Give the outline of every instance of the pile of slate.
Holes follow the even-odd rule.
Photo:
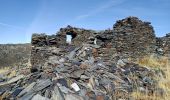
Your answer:
[[[99,56],[96,56],[94,49],[100,48],[97,45],[85,44],[79,47],[69,47],[73,49],[64,48],[71,51],[67,53],[59,55],[61,50],[55,50],[56,55],[51,55],[39,69],[40,70],[35,70],[31,73],[27,72],[23,72],[29,69],[22,70],[18,70],[17,75],[14,77],[9,79],[4,75],[0,75],[0,99],[4,100],[8,99],[13,100],[19,99],[17,100],[133,100],[130,94],[136,91],[146,94],[151,95],[156,92],[158,95],[163,94],[163,90],[158,87],[157,81],[154,77],[164,76],[160,71],[153,70],[146,67],[139,66],[139,65],[131,62],[126,59],[116,59],[118,60],[110,59],[105,59]]]
[[[54,56],[52,55],[61,56],[65,54],[65,52],[63,48],[52,47],[48,47],[44,46],[42,47],[33,47],[32,50],[31,55],[31,60],[30,58],[31,62],[31,63],[33,67],[37,67],[41,66],[45,63],[49,56]]]
[[[8,73],[0,74],[0,99],[4,100],[8,99],[17,100],[15,99],[22,100],[134,100],[131,94],[134,92],[138,92],[142,93],[146,95],[159,95],[163,96],[165,91],[159,87],[158,82],[158,77],[164,77],[164,73],[162,71],[148,68],[147,66],[141,66],[130,61],[128,58],[132,58],[136,59],[141,56],[143,57],[148,54],[156,52],[160,54],[169,53],[170,47],[169,45],[170,37],[168,33],[166,37],[160,38],[156,38],[154,32],[153,28],[149,22],[144,22],[135,17],[128,17],[124,19],[117,21],[113,28],[113,30],[109,29],[104,31],[100,31],[86,30],[81,28],[77,28],[70,26],[65,27],[67,28],[61,28],[59,32],[55,35],[33,34],[31,45],[32,43],[31,58],[30,57],[31,65],[31,71],[29,66],[11,69],[11,71],[16,71],[17,74],[13,77],[8,77]],[[72,39],[71,44],[68,44],[66,40],[67,35],[71,35]]]
[[[149,22],[145,22],[140,20],[136,17],[128,17],[126,18],[118,21],[114,24],[113,29],[109,29],[102,31],[87,30],[87,29],[72,27],[73,26],[68,26],[64,28],[62,28],[54,35],[37,34],[33,34],[32,39],[32,40],[31,63],[33,67],[39,66],[41,67],[49,57],[53,55],[53,54],[50,49],[64,49],[63,51],[64,55],[74,48],[68,46],[72,45],[74,47],[80,47],[84,44],[98,45],[100,47],[93,49],[93,54],[95,51],[95,57],[99,57],[107,59],[115,59],[115,55],[117,55],[121,56],[121,58],[136,60],[141,57],[142,57],[156,53],[163,55],[164,53],[168,54],[170,49],[169,48],[168,44],[170,40],[167,37],[166,39],[162,38],[160,40],[160,44],[158,41],[159,41],[155,36],[153,28]],[[71,42],[69,45],[67,42],[67,35],[71,35]],[[159,44],[163,45],[165,41],[166,43],[167,41],[166,46],[158,46]]]

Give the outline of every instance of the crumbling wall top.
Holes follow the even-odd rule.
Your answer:
[[[153,28],[150,24],[152,23],[148,22],[144,22],[140,20],[136,17],[128,17],[124,19],[118,21],[114,24],[113,29],[115,35],[114,36],[114,40],[115,48],[116,48],[118,52],[120,52],[124,54],[128,54],[128,56],[130,56],[134,57],[144,55],[149,53],[153,53],[155,49],[156,40],[156,36],[155,36]]]

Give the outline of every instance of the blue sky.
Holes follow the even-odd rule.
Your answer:
[[[157,36],[164,36],[165,34],[170,32],[170,27],[169,22],[170,24],[170,0],[0,0],[0,44],[9,43],[23,43],[30,42],[32,33],[40,33],[55,34],[60,28],[65,27],[69,24],[77,27],[81,27],[89,29],[101,30],[103,29],[112,28],[116,20],[122,19],[128,16],[134,16],[138,17],[142,20],[146,21],[150,21],[154,29]]]

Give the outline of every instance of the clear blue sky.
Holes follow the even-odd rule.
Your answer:
[[[164,36],[165,34],[170,32],[170,0],[0,0],[0,44],[7,43],[21,43],[30,42],[32,32],[33,33],[40,33],[55,34],[59,29],[59,28],[67,26],[69,24],[77,27],[81,27],[89,29],[101,30],[103,29],[112,28],[112,27],[116,20],[122,19],[128,16],[134,16],[138,17],[142,20],[146,21],[150,21],[153,26],[154,26],[155,32],[157,36]]]

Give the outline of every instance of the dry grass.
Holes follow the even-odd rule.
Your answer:
[[[11,69],[10,67],[5,67],[0,69],[0,74],[7,76],[6,77],[6,78],[10,78],[14,76],[16,76],[16,71]]]
[[[140,59],[137,63],[143,66],[146,66],[152,69],[158,69],[163,71],[165,75],[161,77],[159,76],[155,78],[158,80],[159,80],[158,83],[159,88],[163,89],[164,91],[164,92],[163,96],[162,96],[157,93],[153,93],[155,94],[150,95],[138,92],[136,92],[132,93],[132,97],[136,100],[170,100],[170,64],[167,57],[154,58],[156,57],[153,56],[149,56],[151,57],[146,57],[142,59]]]
[[[167,57],[163,57],[157,58],[152,55],[148,57],[145,57],[141,59],[138,60],[137,63],[143,66],[146,66],[152,68],[162,68],[160,69],[168,67],[169,63],[168,58]]]
[[[134,92],[133,94],[132,92],[132,97],[136,100],[166,100],[162,97],[161,97],[154,95],[149,96],[149,95],[138,92]],[[168,98],[167,100],[169,100]]]
[[[163,100],[169,100],[170,98],[170,65],[169,63],[165,69],[163,69],[165,73],[165,78],[161,78],[159,82],[159,86],[165,90],[166,92],[165,93],[165,97],[164,95],[165,99]]]
[[[145,93],[142,93],[138,91],[137,92],[133,92],[131,95],[134,99],[135,100],[170,100],[170,62],[169,62],[167,57],[154,58],[156,57],[152,56],[149,56],[151,57],[146,57],[137,61],[137,62],[139,65],[148,67],[152,69],[158,69],[163,71],[164,72],[164,76],[160,77],[162,76],[156,75],[159,77],[155,77],[155,78],[160,81],[158,81],[158,87],[164,90],[164,94],[163,95],[159,95],[158,93],[149,94]],[[10,73],[8,76],[9,77],[11,77],[17,74],[15,73],[17,72],[13,71],[9,68],[2,68],[4,69],[0,69],[0,74],[5,73],[7,73],[11,70],[11,72]],[[128,97],[127,95],[123,94],[123,96],[127,97]],[[129,93],[128,95],[130,95]],[[121,97],[123,98],[125,97]]]
[[[9,67],[5,67],[0,69],[0,74],[8,73],[7,72],[11,69]]]

